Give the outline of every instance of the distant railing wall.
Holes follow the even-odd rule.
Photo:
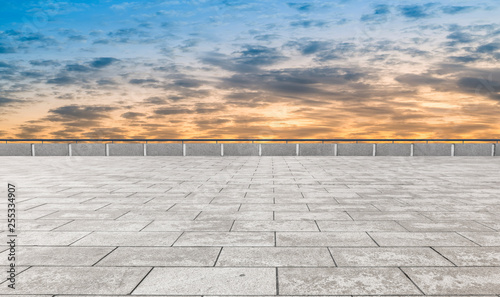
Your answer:
[[[0,156],[500,156],[499,139],[221,139],[117,139],[0,139]]]

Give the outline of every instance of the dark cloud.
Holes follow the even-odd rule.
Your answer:
[[[29,63],[34,66],[59,66],[60,64],[59,62],[52,60],[31,60]]]
[[[103,86],[110,85],[114,85],[118,84],[114,81],[110,79],[101,79],[95,82],[98,83],[96,84]]]
[[[457,86],[463,91],[470,94],[474,94],[478,96],[485,96],[495,100],[500,100],[500,81],[489,78],[488,79],[479,77],[461,77],[457,82]]]
[[[426,3],[428,4],[420,5],[406,5],[398,6],[398,9],[401,14],[405,17],[409,19],[418,19],[427,18],[431,16],[432,16],[432,12],[429,10],[432,8],[437,4],[433,3]]]
[[[69,64],[65,67],[66,71],[73,72],[88,72],[92,71],[92,69],[86,66],[78,64]]]
[[[16,49],[12,47],[6,46],[2,44],[0,44],[0,54],[3,54],[16,53]]]
[[[243,73],[260,71],[259,70],[261,66],[266,66],[273,65],[279,62],[286,61],[288,58],[275,48],[273,48],[257,45],[245,45],[242,50],[234,53],[230,56],[218,53],[209,53],[200,59],[201,62],[213,66],[219,67],[226,70]]]
[[[455,62],[460,63],[470,63],[475,62],[481,59],[480,57],[471,55],[468,55],[464,56],[451,56],[450,59]]]
[[[119,108],[108,106],[90,106],[70,105],[63,106],[53,109],[49,110],[49,113],[62,117],[65,121],[80,120],[95,120],[109,117],[108,113],[112,111],[117,110]]]
[[[143,117],[147,115],[146,114],[137,112],[127,112],[123,114],[122,113],[121,117],[127,119],[135,119],[139,117]]]
[[[363,22],[372,22],[381,23],[387,21],[387,16],[390,15],[391,11],[389,5],[381,4],[380,5],[376,5],[374,8],[374,12],[372,14],[368,14],[362,15],[361,20]]]
[[[39,78],[44,76],[44,74],[40,72],[32,71],[22,71],[24,72],[20,72],[20,74],[22,77],[29,78]]]
[[[0,60],[0,68],[12,68],[15,67],[11,65],[4,62],[1,62]]]
[[[128,83],[133,84],[137,84],[135,85],[144,84],[149,84],[158,83],[159,81],[155,79],[132,79],[128,81],[130,82]]]
[[[0,106],[4,106],[11,105],[13,103],[18,103],[23,101],[21,100],[8,98],[4,97],[0,97]]]
[[[103,68],[112,64],[120,60],[114,58],[108,57],[100,57],[102,58],[97,58],[93,60],[90,64],[91,67],[98,68]]]
[[[427,75],[405,74],[406,75],[401,75],[396,77],[395,80],[401,83],[411,86],[433,86],[444,83],[446,81],[445,80]]]
[[[19,132],[15,134],[16,138],[24,139],[29,138],[39,137],[40,133],[44,131],[48,128],[46,125],[42,125],[27,123],[19,126],[18,129],[20,130]]]
[[[47,84],[66,85],[70,85],[76,83],[75,79],[71,77],[67,76],[59,76],[52,79],[47,80]]]
[[[441,9],[443,13],[453,15],[457,14],[470,12],[478,9],[478,7],[470,6],[442,6]]]
[[[311,10],[313,6],[311,3],[287,3],[288,6],[297,10],[300,12],[307,12]]]
[[[289,24],[293,27],[301,27],[305,28],[316,27],[325,27],[328,23],[324,21],[320,20],[297,20],[299,21],[294,21]]]
[[[174,81],[174,85],[177,86],[187,88],[196,88],[201,86],[202,84],[203,86],[203,81],[198,80],[194,79],[180,79]]]
[[[454,32],[446,36],[446,38],[451,40],[450,45],[463,44],[471,43],[475,40],[474,36],[468,33],[457,31],[458,32]]]
[[[499,50],[500,48],[500,43],[490,43],[478,47],[477,50],[478,53],[491,53]]]
[[[158,97],[154,96],[156,97],[150,97],[144,100],[143,101],[144,104],[151,105],[164,105],[168,103],[168,101],[166,99]]]
[[[154,110],[154,113],[158,115],[167,115],[186,114],[190,114],[194,113],[194,111],[186,108],[174,109],[176,108],[162,108]]]

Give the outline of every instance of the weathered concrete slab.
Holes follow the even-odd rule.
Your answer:
[[[312,143],[314,144],[308,143],[301,143],[299,146],[299,155],[302,156],[335,156],[336,154],[336,144],[322,144],[316,143],[318,144]]]
[[[376,145],[376,156],[410,156],[411,154],[411,144],[405,144],[397,143],[399,144],[385,143],[381,143]]]
[[[111,143],[113,144],[108,144],[109,152],[109,156],[143,156],[144,154],[144,145],[141,143],[119,143],[115,144]]]
[[[147,144],[146,145],[146,155],[149,156],[183,156],[183,148],[181,143],[149,143]]]
[[[465,144],[455,144],[455,156],[492,156],[492,149],[493,145],[490,143],[467,143]]]
[[[241,143],[227,143],[223,144],[224,148],[224,156],[258,156],[259,154],[259,144]]]
[[[71,144],[71,155],[74,156],[105,156],[106,154],[106,148],[104,143],[85,143],[81,144]]]
[[[337,148],[338,152],[338,156],[373,156],[373,144],[363,143],[340,143]]]
[[[207,143],[187,143],[189,144],[185,144],[186,148],[186,156],[221,156],[221,144]]]
[[[263,143],[265,144],[261,144],[262,156],[296,156],[296,144],[283,144],[267,143]]]
[[[34,144],[35,157],[36,156],[69,156],[69,145],[65,143],[53,143],[45,144],[38,143],[40,144]]]
[[[4,143],[0,144],[0,156],[31,156],[31,144],[27,143]]]
[[[451,156],[452,145],[451,144],[443,143],[433,143],[427,144],[419,143],[415,143],[414,146],[414,156]]]

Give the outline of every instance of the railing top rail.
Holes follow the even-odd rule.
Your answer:
[[[211,142],[215,141],[236,142],[241,141],[264,142],[281,142],[285,141],[290,142],[350,142],[354,141],[363,142],[391,142],[395,141],[402,142],[408,142],[412,141],[417,142],[431,141],[436,142],[453,142],[457,141],[464,142],[481,141],[479,142],[494,141],[500,141],[500,139],[439,139],[374,139],[322,139],[260,139],[255,138],[251,139],[225,139],[221,138],[199,139],[150,139],[144,138],[138,139],[102,138],[91,139],[93,138],[83,139],[74,138],[68,139],[35,139],[37,138],[29,139],[12,139],[6,138],[4,139],[0,139],[3,142],[37,142],[41,141],[45,142],[79,142],[83,141],[102,142],[158,142],[166,141],[173,142]]]

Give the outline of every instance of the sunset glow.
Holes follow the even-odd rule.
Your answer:
[[[497,1],[378,1],[348,0],[291,2],[285,1],[177,0],[120,1],[108,0],[78,1],[12,1],[6,0],[0,12],[0,138],[500,138],[500,6]]]

